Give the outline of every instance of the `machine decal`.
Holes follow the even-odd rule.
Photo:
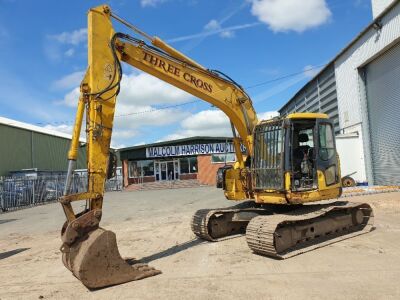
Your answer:
[[[182,78],[193,85],[197,88],[201,89],[209,93],[213,93],[213,88],[212,84],[206,82],[201,79],[196,77],[188,72],[183,72],[180,68],[173,66],[175,65],[170,64],[158,57],[144,51],[144,55],[143,59],[148,62],[162,70],[166,73],[172,74],[179,78]]]

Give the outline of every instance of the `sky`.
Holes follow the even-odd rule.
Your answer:
[[[87,12],[89,8],[107,3],[116,14],[153,36],[158,36],[205,67],[222,71],[244,87],[251,98],[260,119],[270,118],[306,83],[362,30],[372,21],[371,0],[156,0],[66,1],[0,0],[0,116],[71,134],[79,92],[79,85],[87,66]],[[113,147],[125,147],[159,141],[192,136],[231,136],[229,121],[223,113],[211,105],[130,66],[124,65],[121,92],[117,100],[115,123],[112,141]],[[115,24],[116,30],[135,35],[128,28]]]

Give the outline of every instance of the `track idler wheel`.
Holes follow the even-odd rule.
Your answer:
[[[63,253],[63,263],[85,286],[91,289],[100,288],[108,286],[115,285],[141,279],[159,274],[162,272],[144,264],[138,264],[130,265],[121,257],[117,246],[115,233],[101,228],[98,228],[89,232],[82,238],[76,240],[71,245],[65,244],[60,248]]]

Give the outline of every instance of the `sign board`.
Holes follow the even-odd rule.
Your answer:
[[[203,154],[214,154],[235,153],[233,143],[222,143],[212,143],[204,144],[184,145],[168,146],[154,147],[150,147],[146,148],[146,157],[149,158],[165,157],[178,156],[200,155]],[[245,148],[242,144],[241,149],[243,153],[245,150]]]

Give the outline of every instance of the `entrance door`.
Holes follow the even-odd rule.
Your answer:
[[[179,178],[180,173],[179,168],[179,160],[176,160],[172,161],[163,161],[157,162],[155,163],[156,167],[156,179],[157,181],[178,180]]]
[[[175,180],[174,163],[173,161],[170,161],[166,163],[167,165],[167,176],[168,176],[167,180]]]
[[[159,163],[160,165],[160,179],[161,181],[166,180],[167,180],[168,176],[167,178],[167,163],[165,162],[161,162]]]

